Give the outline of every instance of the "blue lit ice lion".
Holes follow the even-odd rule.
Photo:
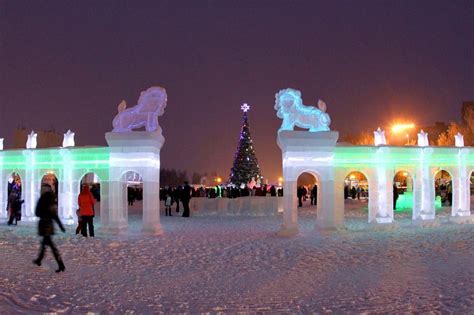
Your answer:
[[[326,104],[321,100],[318,101],[318,108],[311,106],[307,106],[302,103],[301,92],[294,89],[288,88],[283,90],[282,90],[275,95],[276,101],[274,108],[277,110],[277,117],[283,119],[282,124],[279,131],[286,130],[293,130],[295,125],[298,127],[307,129],[311,132],[326,131],[330,130],[329,126],[331,121],[329,116],[326,112]]]
[[[130,108],[126,108],[126,104],[123,100],[118,106],[118,112],[113,121],[113,132],[124,132],[143,127],[150,132],[157,131],[161,134],[161,128],[158,122],[158,117],[163,115],[167,102],[167,98],[166,89],[156,86],[155,87],[151,87],[141,93],[136,105]]]

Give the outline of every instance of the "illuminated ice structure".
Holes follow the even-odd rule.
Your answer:
[[[293,235],[298,233],[297,180],[300,175],[306,172],[315,176],[319,185],[318,190],[317,219],[316,224],[317,228],[338,228],[344,225],[344,180],[348,174],[354,171],[360,171],[367,177],[369,190],[368,211],[368,223],[385,224],[394,222],[393,197],[393,178],[398,171],[408,172],[414,180],[413,187],[413,214],[412,219],[421,222],[435,219],[435,176],[438,171],[445,170],[451,175],[453,186],[453,196],[452,215],[453,221],[471,220],[470,199],[470,175],[474,168],[474,147],[430,147],[426,133],[422,131],[419,135],[419,146],[387,146],[383,131],[379,129],[375,133],[375,146],[358,146],[337,144],[338,132],[328,130],[329,123],[322,126],[306,126],[310,131],[293,131],[293,118],[288,120],[290,110],[277,114],[283,121],[282,126],[278,132],[277,142],[282,151],[284,185],[283,222],[280,232],[281,235]],[[275,109],[292,103],[291,98],[299,102],[300,94],[289,88],[276,94]],[[313,118],[304,119],[300,110],[298,120],[307,121]],[[324,120],[330,122],[329,116]],[[459,140],[455,143],[460,144]]]
[[[141,93],[136,106],[130,108],[126,108],[126,102],[122,101],[118,106],[118,113],[113,121],[114,132],[126,132],[138,128],[145,127],[146,131],[153,132],[159,132],[161,135],[161,129],[158,122],[158,117],[163,115],[167,102],[167,95],[164,88],[154,86],[156,87],[151,87]]]
[[[63,142],[62,146],[63,148],[68,147],[74,147],[75,145],[75,139],[74,141],[75,133],[73,132],[70,131],[72,130],[68,130],[67,133],[64,134]]]
[[[22,220],[33,221],[37,219],[34,214],[43,176],[54,174],[58,181],[58,210],[60,218],[67,224],[74,224],[78,221],[76,216],[77,202],[81,181],[86,174],[94,173],[100,179],[101,207],[100,220],[105,231],[118,232],[125,230],[128,224],[127,203],[127,174],[134,172],[139,173],[143,181],[143,231],[154,234],[161,233],[159,205],[160,150],[165,141],[156,117],[163,114],[166,103],[166,91],[160,87],[152,87],[141,94],[139,102],[143,107],[138,106],[141,110],[122,111],[114,120],[114,128],[121,131],[105,133],[108,147],[73,147],[73,133],[66,132],[62,148],[36,149],[36,135],[33,131],[28,137],[28,150],[10,150],[0,151],[0,217],[4,219],[7,217],[6,207],[7,203],[7,185],[12,173],[18,173],[22,182],[22,197],[25,201],[22,210]],[[133,131],[133,129],[144,125],[149,131]]]
[[[295,126],[308,129],[312,132],[319,131],[329,131],[330,119],[329,115],[326,112],[326,104],[321,100],[318,101],[318,108],[303,105],[300,91],[289,88],[280,91],[275,95],[276,101],[274,108],[277,110],[277,116],[283,120],[282,124],[279,131],[288,130],[293,130]]]

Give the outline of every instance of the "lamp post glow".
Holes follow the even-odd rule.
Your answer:
[[[413,123],[395,123],[390,127],[391,133],[392,135],[396,135],[405,133],[406,141],[406,145],[409,145],[410,143],[410,138],[409,131],[414,128],[415,128],[415,124]]]

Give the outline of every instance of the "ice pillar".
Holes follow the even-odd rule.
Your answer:
[[[471,215],[470,206],[470,174],[466,165],[466,158],[469,153],[469,148],[460,148],[457,158],[458,160],[458,177],[453,179],[453,195],[452,216],[456,216],[463,217]]]
[[[59,186],[58,207],[59,216],[64,224],[74,224],[76,216],[75,211],[77,208],[77,203],[72,200],[78,197],[74,194],[72,174],[72,166],[71,153],[69,149],[60,149],[60,154],[62,157],[62,163],[63,167],[62,169],[61,178],[58,179],[60,187]]]
[[[391,223],[393,220],[393,187],[391,178],[389,179],[388,169],[386,164],[387,158],[386,156],[390,149],[386,147],[378,147],[376,153],[377,164],[376,168],[375,185],[377,190],[370,194],[369,195],[370,200],[369,207],[376,209],[369,209],[369,223],[374,221],[374,218],[377,223]]]
[[[431,173],[430,164],[431,157],[433,153],[433,149],[429,147],[419,149],[419,166],[416,170],[414,181],[414,196],[415,200],[414,204],[413,215],[413,220],[433,220],[435,217],[435,206],[434,183],[434,179]]]
[[[24,198],[24,204],[22,216],[22,220],[27,221],[32,221],[36,220],[35,214],[35,210],[36,204],[40,196],[41,180],[36,164],[36,152],[32,149],[22,151],[25,157],[25,165],[26,165],[24,181],[22,180],[24,192],[23,194]]]

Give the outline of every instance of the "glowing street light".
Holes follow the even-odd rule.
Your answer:
[[[405,124],[401,123],[397,123],[393,125],[392,124],[391,131],[394,133],[399,133],[405,131],[405,132],[410,129],[412,129],[416,126],[412,123],[407,123]]]
[[[413,123],[394,123],[391,128],[391,132],[394,134],[398,134],[405,133],[405,136],[407,140],[406,146],[407,145],[411,144],[410,143],[409,131],[414,128],[415,128],[415,124]]]

